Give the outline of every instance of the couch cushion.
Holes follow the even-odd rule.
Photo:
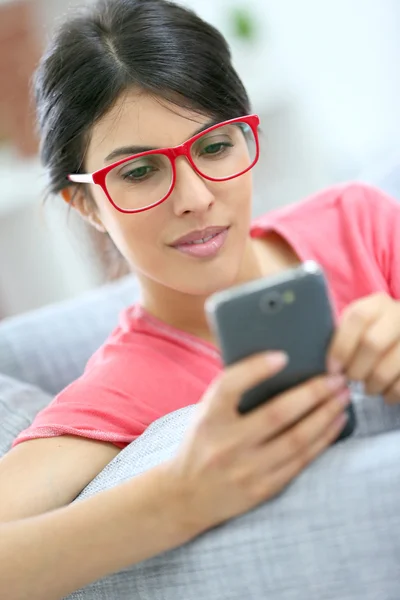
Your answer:
[[[400,586],[400,432],[396,429],[400,422],[400,407],[390,408],[385,406],[380,398],[364,398],[360,389],[353,395],[359,421],[357,433],[353,438],[332,447],[288,487],[280,496],[245,515],[203,535],[191,543],[101,580],[70,596],[71,600],[105,600],[111,598],[122,600],[177,600],[230,600],[248,598],[256,600],[367,600],[398,598]],[[80,495],[77,501],[119,484],[171,457],[177,450],[196,407],[189,407],[158,420],[138,439],[119,454]],[[138,542],[132,529],[132,544]]]
[[[13,441],[21,431],[25,429],[30,425],[37,413],[50,403],[52,397],[38,388],[34,386],[23,383],[4,375],[0,374],[0,457],[10,449]]]
[[[128,305],[136,302],[140,294],[135,278],[129,276],[74,299],[3,321],[0,325],[0,372],[14,378],[34,385],[54,395],[81,375],[88,359],[103,342],[117,324],[119,312]]]

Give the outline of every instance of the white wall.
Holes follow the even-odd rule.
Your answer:
[[[46,204],[43,203],[47,181],[38,160],[20,161],[14,154],[1,151],[0,156],[0,305],[1,315],[11,315],[77,295],[97,285],[102,280],[98,262],[87,242],[87,230],[82,227],[81,220],[71,212],[59,198],[50,198]]]
[[[362,168],[384,153],[398,147],[400,128],[400,112],[398,107],[400,92],[400,71],[398,67],[400,56],[399,26],[400,22],[400,3],[396,0],[303,0],[296,2],[289,0],[261,0],[269,17],[282,56],[307,114],[324,139],[326,148],[332,160],[344,173]]]

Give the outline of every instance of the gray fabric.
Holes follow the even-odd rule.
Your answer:
[[[49,393],[54,395],[82,374],[88,359],[103,342],[117,324],[119,312],[128,305],[137,302],[139,295],[138,283],[130,276],[77,298],[0,322],[0,373],[36,386]]]
[[[243,516],[205,534],[189,544],[97,582],[71,595],[69,600],[175,600],[180,597],[189,600],[266,600],[398,600],[400,596],[400,437],[400,407],[386,407],[380,398],[365,398],[358,388],[353,396],[360,422],[354,438],[333,446],[276,499]],[[158,420],[137,440],[117,456],[81,494],[78,501],[123,482],[173,456],[196,409],[189,407]],[[132,530],[132,543],[138,543]]]
[[[13,441],[21,431],[25,429],[30,425],[37,413],[50,403],[52,397],[38,388],[24,383],[0,374],[0,457],[6,453],[11,447]]]

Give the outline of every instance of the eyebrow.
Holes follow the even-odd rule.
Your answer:
[[[124,157],[142,153],[145,152],[154,150],[161,149],[160,147],[143,146],[135,145],[131,145],[129,146],[121,147],[114,150],[104,159],[105,163]],[[213,121],[205,124],[195,131],[190,137],[193,137],[213,126],[219,123],[219,121]]]

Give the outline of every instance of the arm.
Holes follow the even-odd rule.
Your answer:
[[[197,532],[188,535],[182,522],[185,512],[165,467],[158,467],[126,483],[88,499],[43,515],[13,522],[0,524],[0,596],[12,600],[49,600],[60,599],[91,582],[176,546],[184,543]]]
[[[0,597],[9,600],[28,598],[32,600],[50,600],[61,598],[99,578],[186,541],[179,528],[179,503],[161,468],[92,498],[69,505],[80,492],[120,451],[114,446],[77,437],[63,436],[58,438],[40,439],[24,443],[15,448],[0,461]],[[140,539],[140,545],[133,542],[133,531],[135,540]]]
[[[0,459],[0,523],[26,518],[59,508],[72,502],[96,475],[119,453],[119,449],[114,445],[72,436],[61,436],[44,439],[37,439],[20,444]]]

